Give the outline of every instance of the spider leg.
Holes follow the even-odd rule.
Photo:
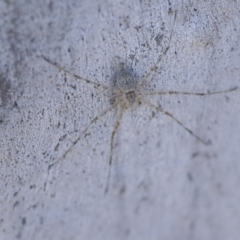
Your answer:
[[[41,57],[47,62],[61,71],[63,71],[68,74],[87,83],[90,84],[94,85],[97,89],[101,89],[99,88],[106,90],[110,90],[110,88],[102,84],[98,83],[95,82],[88,79],[82,77],[73,73],[72,73],[68,70],[62,67],[55,62],[54,62],[42,55]]]
[[[109,184],[111,172],[111,167],[113,154],[113,150],[114,138],[117,131],[119,127],[123,114],[125,108],[125,104],[122,104],[120,110],[118,117],[114,126],[114,127],[113,131],[111,135],[110,146],[110,150],[109,165],[107,181],[107,184],[105,190],[105,194],[107,193],[109,188]]]
[[[193,131],[188,128],[179,120],[170,113],[159,107],[153,104],[148,101],[144,100],[141,101],[145,103],[148,105],[152,108],[156,109],[157,111],[162,113],[168,116],[174,120],[176,122],[183,128],[198,140],[204,144],[205,145],[209,145],[210,143],[210,141],[206,141],[201,138],[194,133]]]
[[[143,85],[146,80],[152,75],[151,80],[154,76],[154,74],[158,68],[158,65],[164,56],[168,51],[169,50],[172,37],[173,32],[176,19],[177,13],[177,11],[175,11],[174,18],[174,20],[171,32],[169,39],[168,44],[166,48],[162,54],[161,57],[160,55],[157,61],[154,65],[149,71],[141,80],[139,85]]]
[[[187,92],[171,91],[167,91],[151,92],[147,92],[140,95],[143,95],[172,95],[172,94],[179,95],[192,95],[199,96],[212,95],[226,93],[234,91],[238,89],[238,87],[233,87],[235,88],[232,88],[225,90],[213,92]]]
[[[100,114],[92,119],[91,121],[84,130],[79,136],[71,145],[61,158],[60,158],[55,162],[49,165],[48,168],[47,176],[46,180],[44,184],[44,190],[46,189],[46,185],[48,180],[48,178],[51,168],[57,164],[64,159],[67,155],[79,141],[82,137],[88,130],[92,124],[93,124],[99,119],[110,111],[115,107],[121,102],[121,100],[117,102],[116,102],[110,107],[106,109]]]

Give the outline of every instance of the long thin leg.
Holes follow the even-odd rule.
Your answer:
[[[122,106],[121,104],[120,112],[116,121],[113,131],[111,135],[110,145],[110,149],[109,166],[108,175],[106,188],[105,189],[105,193],[107,193],[109,188],[109,184],[111,172],[111,167],[113,154],[113,150],[114,138],[120,124],[123,114],[125,107],[124,103]]]
[[[154,65],[145,76],[141,79],[139,85],[137,86],[143,85],[146,80],[147,80],[150,75],[152,75],[152,76],[151,80],[153,78],[154,74],[158,68],[158,64],[159,64],[163,57],[168,51],[169,50],[172,37],[173,32],[176,19],[177,13],[177,11],[175,11],[174,18],[174,20],[171,32],[169,39],[168,45],[167,46],[165,50]]]
[[[164,91],[154,92],[150,92],[142,93],[141,95],[147,96],[152,95],[169,95],[173,94],[178,95],[192,95],[199,96],[212,95],[226,93],[234,91],[238,89],[238,87],[233,87],[235,88],[232,88],[225,90],[213,92],[187,92],[171,91]]]
[[[176,122],[188,132],[198,140],[203,143],[203,144],[208,145],[211,143],[204,140],[198,136],[194,133],[181,122],[175,117],[170,113],[159,107],[145,100],[142,100],[142,102],[144,102],[151,107],[157,110],[157,111],[162,113],[170,117],[171,118]]]
[[[49,165],[48,168],[47,178],[44,185],[44,190],[46,187],[46,185],[51,168],[57,164],[66,157],[66,156],[73,148],[79,141],[82,137],[88,130],[93,123],[94,123],[99,119],[106,114],[115,107],[121,102],[121,100],[115,103],[110,107],[105,110],[99,115],[92,119],[90,123],[88,125],[75,141],[72,144],[69,148],[64,154],[64,155],[55,162]]]
[[[47,62],[60,70],[65,72],[66,73],[70,75],[87,83],[92,84],[96,87],[99,88],[105,89],[106,90],[110,90],[110,88],[102,84],[98,83],[96,83],[88,79],[80,77],[81,76],[72,73],[68,70],[60,66],[56,63],[50,60],[44,56],[42,55],[41,57]]]

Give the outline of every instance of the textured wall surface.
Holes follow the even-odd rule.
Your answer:
[[[135,239],[139,240],[154,239],[238,240],[240,232],[240,90],[209,96],[173,95],[153,95],[145,98],[171,113],[198,136],[207,141],[211,141],[211,145],[204,145],[172,119],[145,104],[124,110],[120,125],[114,139],[113,158],[108,192],[105,193],[108,175],[111,135],[119,113],[119,106],[98,119],[72,148],[73,144],[92,120],[111,105],[109,97],[120,61],[130,70],[138,83],[154,65],[167,47],[173,26],[175,10],[177,15],[168,52],[163,57],[157,69],[144,86],[139,87],[139,93],[144,94],[147,90],[168,91],[208,92],[240,87],[240,1],[173,1],[117,1],[29,0],[1,0],[0,5],[0,219],[0,239],[54,239],[58,240],[79,239]],[[107,91],[76,78],[74,74],[109,87]],[[71,73],[61,71],[44,60],[42,55],[59,65]]]

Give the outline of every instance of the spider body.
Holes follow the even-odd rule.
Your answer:
[[[126,108],[130,107],[136,103],[138,94],[137,91],[137,83],[132,73],[125,68],[123,63],[120,63],[119,66],[119,70],[116,75],[115,78],[115,83],[116,95],[111,99],[112,103],[114,103],[120,100],[125,107]]]
[[[174,20],[172,28],[167,47],[158,58],[153,67],[152,66],[145,76],[137,81],[132,73],[123,66],[125,65],[121,62],[119,65],[119,68],[114,78],[113,85],[111,86],[106,86],[100,83],[95,82],[72,73],[68,70],[62,67],[56,63],[43,56],[42,57],[45,61],[52,65],[61,71],[63,71],[67,74],[71,75],[75,78],[80,80],[88,84],[95,85],[96,89],[110,93],[110,106],[100,113],[91,119],[88,124],[75,141],[73,141],[71,145],[61,158],[56,161],[48,166],[48,172],[47,177],[44,188],[46,187],[46,185],[50,169],[55,165],[65,158],[66,156],[80,140],[86,133],[93,124],[99,119],[114,109],[117,109],[118,113],[111,135],[110,141],[109,167],[107,181],[105,192],[108,192],[109,183],[111,166],[113,158],[114,139],[118,129],[121,123],[122,116],[126,109],[132,106],[137,103],[141,104],[141,103],[145,104],[152,109],[160,113],[169,117],[176,123],[184,129],[196,139],[205,145],[209,145],[210,141],[203,139],[196,134],[171,113],[145,99],[145,97],[155,95],[182,95],[203,96],[227,93],[234,91],[238,89],[238,87],[212,92],[200,92],[178,91],[173,90],[171,91],[156,91],[154,92],[142,89],[145,82],[151,80],[156,72],[158,66],[161,61],[163,57],[168,51],[170,47],[174,25],[176,18],[176,11],[174,15]]]
[[[136,89],[136,82],[131,72],[125,69],[123,63],[119,63],[120,71],[118,72],[116,77],[117,87],[123,91],[124,92],[128,92]]]
[[[132,106],[136,101],[137,96],[136,89],[136,81],[134,77],[131,72],[125,69],[123,63],[120,63],[119,66],[119,71],[116,76],[116,87],[117,87],[120,94],[118,94],[122,97],[121,101],[122,100],[126,107]]]

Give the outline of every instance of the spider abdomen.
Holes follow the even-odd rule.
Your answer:
[[[117,75],[117,86],[124,92],[126,92],[134,90],[136,87],[136,85],[135,80],[133,76],[130,72],[125,69],[124,68],[123,64],[120,64],[120,70]]]

